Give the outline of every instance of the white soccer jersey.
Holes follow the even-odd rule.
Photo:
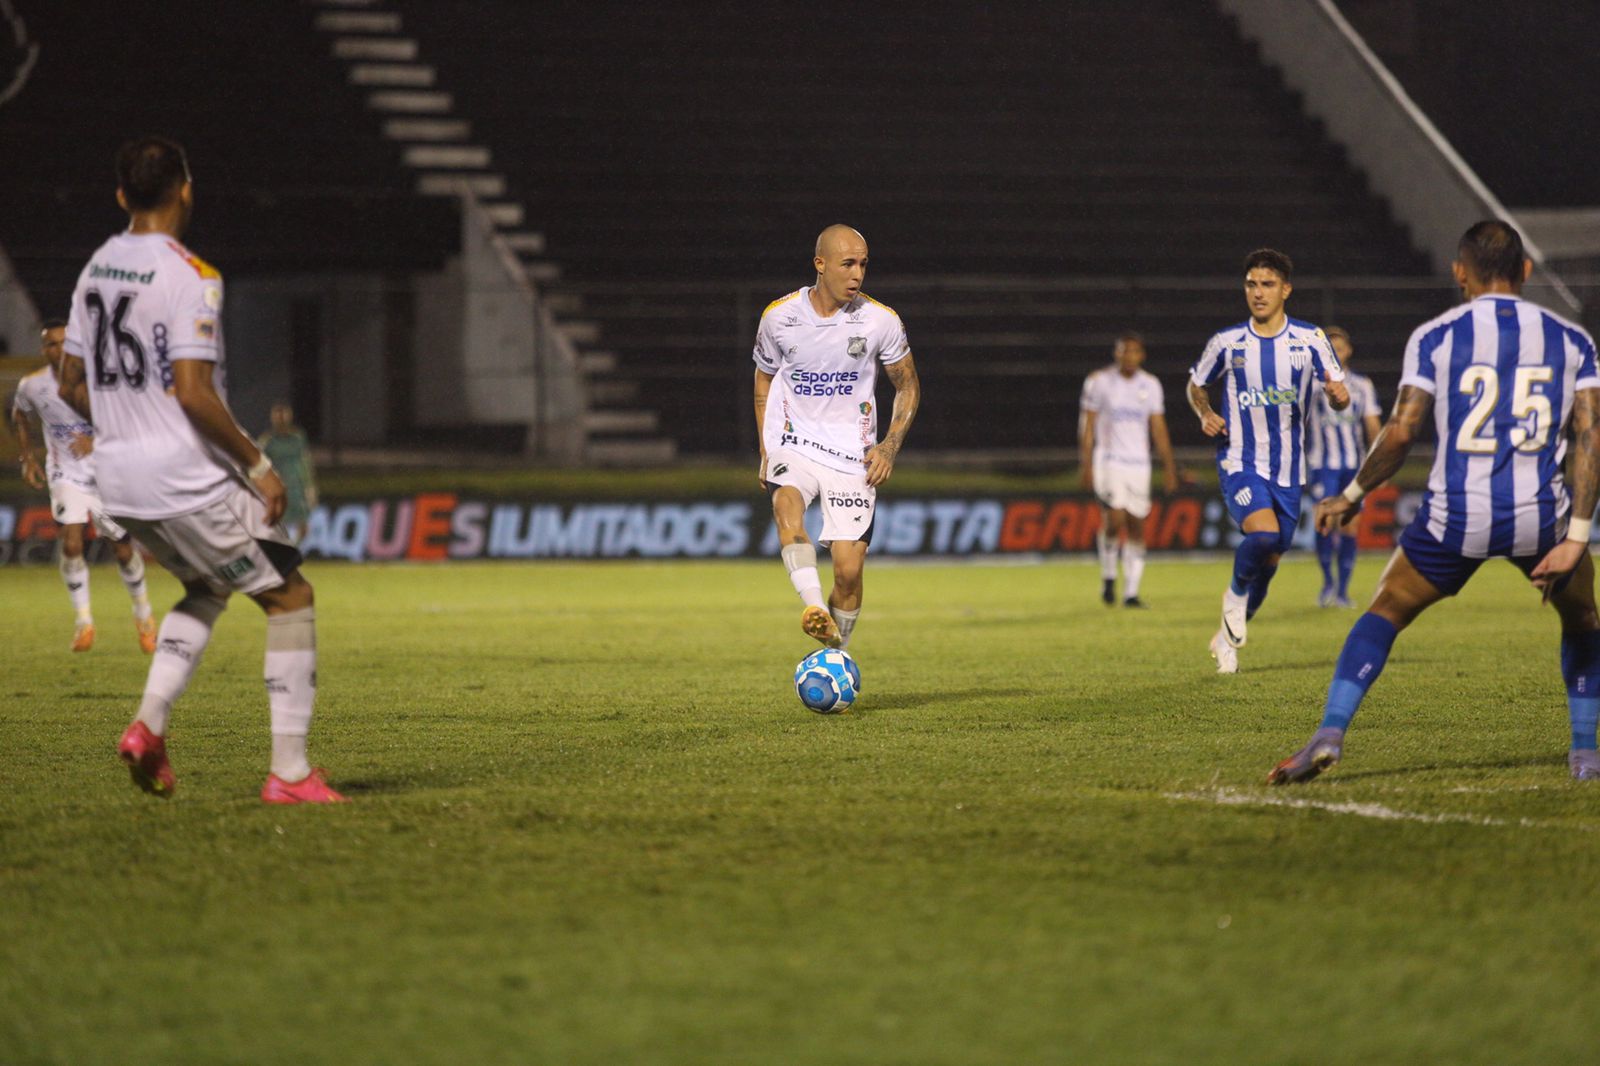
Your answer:
[[[1080,402],[1082,411],[1097,413],[1092,460],[1095,464],[1106,462],[1147,467],[1151,465],[1150,432],[1149,423],[1153,415],[1164,415],[1164,398],[1159,379],[1142,369],[1126,377],[1115,366],[1092,372],[1085,381]]]
[[[222,325],[223,282],[219,272],[165,234],[122,234],[113,237],[97,250],[81,274],[73,296],[65,341],[66,352],[84,360],[92,415],[97,433],[95,455],[100,494],[110,515],[157,520],[190,513],[222,498],[238,482],[234,467],[196,432],[173,395],[173,360],[201,360],[218,364],[212,381],[224,396]]]
[[[866,450],[878,442],[874,392],[878,364],[890,365],[904,358],[910,351],[904,328],[894,311],[862,294],[830,317],[820,316],[811,305],[809,286],[771,303],[762,314],[753,355],[756,365],[775,378],[765,411],[763,438],[768,454],[786,447],[832,469],[861,474]]]
[[[95,472],[93,456],[77,457],[72,452],[70,446],[74,436],[93,437],[94,427],[59,396],[59,382],[51,368],[47,366],[24,377],[18,386],[13,404],[14,410],[33,415],[39,419],[47,446],[46,472],[50,482],[65,480],[92,492],[95,488]]]
[[[1359,469],[1371,442],[1366,439],[1365,420],[1368,415],[1382,417],[1374,385],[1370,378],[1349,371],[1344,379],[1350,395],[1350,402],[1342,412],[1333,409],[1324,391],[1318,390],[1313,397],[1308,412],[1306,433],[1308,466],[1313,470],[1321,470],[1353,472]]]

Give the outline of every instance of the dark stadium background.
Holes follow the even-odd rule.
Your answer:
[[[1454,299],[1442,271],[1351,157],[1223,9],[1186,0],[1134,3],[865,5],[807,17],[770,5],[406,0],[383,3],[164,3],[155,19],[113,3],[9,0],[0,69],[27,74],[1,108],[0,243],[41,316],[60,315],[86,254],[119,225],[109,160],[123,137],[158,130],[188,145],[199,201],[189,243],[227,275],[231,397],[243,423],[258,430],[272,401],[288,398],[323,451],[480,462],[489,457],[596,466],[660,465],[680,457],[745,463],[753,449],[747,349],[764,302],[809,281],[810,239],[826,222],[849,221],[872,242],[870,292],[902,313],[918,358],[927,397],[906,460],[1060,465],[1070,458],[1079,384],[1123,328],[1145,332],[1180,447],[1204,450],[1181,396],[1181,374],[1211,331],[1239,318],[1238,261],[1253,246],[1277,245],[1297,260],[1294,313],[1347,327],[1387,403],[1406,333]],[[1539,0],[1510,6],[1352,0],[1339,7],[1490,190],[1549,234],[1600,194],[1588,54],[1600,25],[1596,6]],[[528,330],[527,355],[463,356],[464,319],[502,330],[511,282],[463,267],[461,187],[473,187],[556,330]],[[1581,296],[1594,255],[1562,247],[1567,285]],[[441,95],[418,111],[383,111],[374,97],[399,91]],[[2,338],[14,357],[34,352],[32,332],[12,326]]]

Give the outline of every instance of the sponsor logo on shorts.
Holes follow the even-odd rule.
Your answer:
[[[1233,498],[1237,505],[1242,507],[1248,505],[1251,501],[1253,495],[1252,491],[1249,487],[1245,487],[1235,494]]]
[[[829,492],[826,499],[831,506],[863,508],[871,506],[871,500],[861,495],[841,495]]]
[[[249,557],[241,557],[218,568],[218,573],[223,579],[231,581],[236,580],[255,569],[255,565]]]
[[[847,350],[847,355],[852,358],[860,358],[866,355],[866,337],[853,336],[848,339]]]
[[[775,477],[784,475],[788,472],[789,468],[786,463],[781,463],[773,469],[771,476]]]

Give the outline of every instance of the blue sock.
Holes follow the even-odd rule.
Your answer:
[[[1334,535],[1317,532],[1315,539],[1316,555],[1323,574],[1324,588],[1332,588],[1334,583],[1333,565],[1334,543]]]
[[[1347,532],[1341,534],[1338,550],[1338,595],[1345,598],[1348,594],[1349,583],[1355,563],[1358,545],[1356,538],[1353,534]]]
[[[1277,553],[1280,537],[1278,533],[1253,532],[1245,534],[1236,550],[1232,586],[1235,595],[1244,596],[1249,594],[1268,558]]]
[[[1392,622],[1368,611],[1357,621],[1350,632],[1337,662],[1333,679],[1329,688],[1322,728],[1347,729],[1371,685],[1382,672],[1398,631]]]
[[[1561,644],[1561,667],[1567,689],[1572,738],[1573,749],[1595,749],[1597,745],[1597,723],[1600,719],[1600,631],[1584,631],[1563,634]]]
[[[1277,565],[1269,567],[1262,566],[1248,592],[1246,618],[1253,618],[1266,598],[1270,583],[1278,570]]]

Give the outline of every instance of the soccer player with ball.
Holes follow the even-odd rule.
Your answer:
[[[877,487],[887,481],[920,404],[920,385],[905,330],[896,312],[862,292],[868,257],[867,243],[860,233],[845,225],[831,225],[818,236],[814,252],[815,283],[772,302],[762,313],[754,349],[754,405],[761,450],[759,480],[771,497],[784,566],[803,603],[802,630],[829,649],[847,647],[862,606],[864,561],[871,540]],[[813,501],[820,501],[823,523],[819,542],[831,549],[834,588],[824,602],[815,549],[804,527],[805,512]],[[874,389],[880,364],[895,387],[891,424],[881,443],[878,439]]]

